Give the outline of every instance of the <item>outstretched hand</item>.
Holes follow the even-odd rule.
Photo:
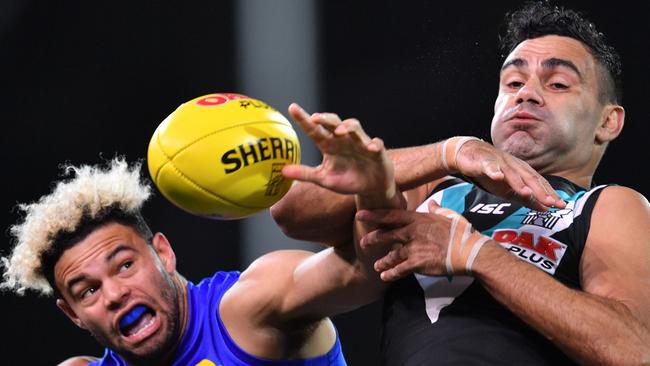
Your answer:
[[[503,151],[499,150],[490,144],[479,140],[470,140],[462,144],[455,154],[453,168],[466,177],[474,181],[487,191],[504,198],[517,201],[532,209],[539,211],[547,211],[550,207],[563,208],[567,205],[554,190],[547,180],[525,162]]]
[[[303,165],[288,165],[283,168],[282,173],[287,178],[315,183],[323,187],[342,194],[369,194],[381,192],[385,192],[394,186],[394,171],[392,163],[387,156],[383,141],[378,138],[370,138],[362,128],[358,120],[354,119],[347,119],[342,122],[337,115],[329,113],[315,113],[310,116],[298,104],[294,103],[289,106],[289,114],[315,143],[323,155],[323,160],[321,164],[315,167]]]

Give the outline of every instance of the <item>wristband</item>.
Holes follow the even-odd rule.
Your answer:
[[[448,276],[463,272],[472,275],[472,266],[478,253],[482,247],[490,238],[473,229],[470,223],[459,214],[451,210],[444,208],[438,208],[433,213],[442,215],[452,220],[449,233],[449,239],[447,249],[447,254],[445,263]]]
[[[475,137],[469,136],[456,136],[445,140],[441,146],[441,157],[442,163],[446,171],[450,173],[457,171],[457,165],[456,161],[457,155],[463,145],[469,141],[475,140],[482,141],[481,139]]]

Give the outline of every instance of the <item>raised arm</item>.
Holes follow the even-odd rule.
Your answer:
[[[361,251],[358,245],[343,245],[326,249],[318,253],[292,250],[273,252],[258,259],[243,273],[238,281],[225,295],[220,307],[223,320],[231,336],[240,347],[257,356],[269,358],[294,357],[307,357],[321,354],[331,348],[334,332],[326,317],[353,309],[377,299],[386,287],[372,267],[374,261],[384,255],[390,248],[380,246],[368,251]],[[405,203],[395,183],[392,164],[380,139],[370,139],[362,129],[358,121],[351,119],[335,125],[318,125],[307,119],[300,122],[301,126],[316,143],[323,153],[329,156],[327,174],[320,174],[311,178],[317,184],[344,195],[348,195],[361,208],[403,208]],[[355,227],[355,237],[359,237],[376,226],[359,222]],[[310,351],[291,349],[297,344],[308,344]],[[304,175],[314,174],[315,169],[301,165]]]
[[[459,173],[475,181],[493,193],[517,199],[533,209],[544,210],[551,206],[564,207],[564,203],[545,180],[524,162],[507,154],[480,140],[455,137],[440,142],[422,146],[389,150],[388,155],[395,167],[395,180],[400,190],[404,192],[410,209],[420,203],[440,179],[444,179],[448,174]],[[321,164],[314,169],[307,170],[298,166],[288,166],[283,169],[284,176],[304,181],[293,186],[284,198],[272,207],[271,214],[285,234],[296,239],[325,243],[334,246],[350,242],[351,226],[355,211],[354,197],[331,191],[311,182],[329,173],[332,168],[331,157],[325,153]],[[310,116],[297,105],[293,103],[289,109],[290,116],[299,124],[309,123],[318,126],[336,126],[342,123],[336,114],[317,113]],[[324,127],[319,127],[310,132],[315,135],[324,132]]]

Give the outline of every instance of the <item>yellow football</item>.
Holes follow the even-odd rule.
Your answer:
[[[283,165],[300,163],[300,145],[296,134],[289,121],[279,112],[264,102],[240,94],[218,93],[199,97],[182,104],[159,125],[153,134],[148,147],[148,168],[154,184],[167,199],[180,208],[193,214],[219,219],[235,219],[249,216],[269,207],[283,197],[293,183],[281,175]]]

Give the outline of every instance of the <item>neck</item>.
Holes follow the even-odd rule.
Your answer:
[[[552,175],[564,178],[577,185],[588,189],[591,186],[593,178],[593,174],[587,174],[571,171],[559,171],[555,170],[549,171],[540,170],[539,173],[542,174]]]
[[[542,164],[537,165],[535,161],[529,161],[530,165],[541,174],[555,175],[566,179],[582,187],[587,188],[591,186],[593,180],[593,176],[600,161],[603,155],[603,151],[600,149],[594,149],[587,157],[580,159],[576,159],[569,161],[560,159],[556,159],[548,165]]]
[[[186,331],[189,317],[188,291],[187,290],[187,280],[177,272],[175,271],[173,279],[175,286],[179,289],[178,294],[179,318],[180,323],[179,324],[180,330],[178,333],[178,339],[174,343],[174,347],[168,354],[165,361],[168,361],[164,364],[172,365],[173,359]]]
[[[179,297],[179,311],[181,320],[180,325],[179,339],[175,344],[179,345],[185,333],[187,327],[189,316],[189,305],[188,300],[187,281],[184,277],[178,274],[174,278],[177,285],[180,290]]]

